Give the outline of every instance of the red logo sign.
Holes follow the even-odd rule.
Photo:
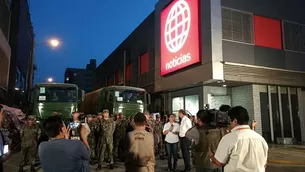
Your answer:
[[[167,7],[161,12],[161,76],[165,75],[188,66],[196,63],[201,61],[200,53],[199,48],[199,14],[198,10],[199,6],[198,0],[175,0]]]

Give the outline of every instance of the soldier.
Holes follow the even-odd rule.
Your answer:
[[[95,122],[96,128],[94,135],[95,143],[95,147],[94,154],[95,152],[95,157],[98,158],[99,154],[99,149],[98,151],[99,143],[99,134],[100,136],[99,129],[99,118],[98,120],[97,115],[93,115],[92,117],[93,119],[94,124]]]
[[[90,149],[91,160],[90,163],[93,164],[94,164],[94,161],[96,157],[95,155],[97,154],[95,154],[96,144],[95,135],[97,127],[96,123],[93,120],[92,115],[87,115],[87,122],[90,129],[90,133],[87,137],[88,142]]]
[[[146,118],[146,131],[151,132],[153,134],[154,138],[154,147],[156,148],[158,145],[159,140],[160,140],[158,136],[154,131],[155,120],[153,119],[153,115],[151,115],[147,110],[144,114]]]
[[[146,118],[147,122],[147,126],[146,130],[149,130],[149,132],[153,132],[154,126],[155,121],[154,120],[151,116],[149,112],[147,110],[144,114]]]
[[[159,139],[158,139],[159,141],[157,147],[158,153],[160,157],[161,160],[164,160],[164,153],[165,155],[164,149],[163,136],[162,138],[163,134],[163,131],[164,123],[162,122],[159,113],[158,115],[157,113],[156,118],[154,129],[156,135],[157,133],[157,135]]]
[[[37,141],[40,135],[40,130],[38,126],[34,124],[35,117],[33,116],[28,116],[27,119],[27,124],[21,127],[20,133],[21,141],[21,160],[20,165],[19,172],[23,172],[23,168],[26,164],[28,162],[30,163],[31,167],[30,171],[33,172],[37,171],[34,168],[37,150]]]
[[[130,116],[128,120],[128,124],[126,130],[126,134],[125,135],[129,132],[133,131],[134,129],[134,123],[133,116]]]
[[[121,154],[123,150],[121,149],[120,144],[121,143],[122,143],[124,139],[126,134],[126,130],[128,125],[128,121],[124,119],[124,115],[121,113],[119,113],[118,116],[116,123],[116,128],[114,134],[114,154],[115,158],[121,158],[122,160]]]
[[[110,159],[110,169],[113,169],[113,136],[115,128],[115,123],[112,118],[109,117],[109,112],[106,108],[104,111],[103,109],[103,119],[101,119],[100,128],[99,132],[102,133],[102,137],[100,139],[100,151],[99,155],[98,164],[97,170],[101,170],[101,163],[104,161],[106,148],[107,148],[109,157]]]

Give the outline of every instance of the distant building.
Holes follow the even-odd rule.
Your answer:
[[[10,72],[8,88],[8,99],[7,104],[12,105],[16,105],[18,106],[27,98],[22,94],[32,87],[34,66],[33,62],[34,60],[32,54],[34,44],[34,34],[31,19],[29,7],[28,0],[15,0],[10,3],[11,12],[10,33],[10,37],[9,42],[12,50],[10,66]]]
[[[86,65],[86,69],[72,68],[67,68],[65,72],[65,76],[64,81],[66,83],[76,84],[79,88],[84,90],[85,92],[89,92],[93,90],[94,74],[94,72],[96,68],[96,59],[91,59],[89,64]]]
[[[0,0],[0,103],[6,103],[9,75],[9,69],[11,54],[11,49],[9,43],[10,22],[11,15],[10,6],[10,1],[6,0]]]

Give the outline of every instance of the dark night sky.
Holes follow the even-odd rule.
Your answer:
[[[84,68],[91,58],[97,58],[97,66],[153,11],[156,0],[31,0],[30,3],[32,21],[35,29],[36,39],[36,43],[41,43],[46,41],[51,38],[57,38],[61,41],[61,45],[57,49],[52,49],[47,46],[37,46],[35,53],[35,63],[39,67],[35,74],[35,83],[40,82],[46,82],[48,77],[53,77],[56,82],[63,82],[65,69],[68,67],[75,68]]]

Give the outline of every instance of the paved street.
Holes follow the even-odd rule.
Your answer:
[[[268,165],[267,172],[304,172],[305,170],[305,151],[304,147],[290,146],[279,146],[275,145],[277,146],[270,146]],[[18,166],[20,159],[20,153],[15,153],[17,154],[12,155],[11,159],[5,163],[4,168],[4,172],[18,172]],[[120,163],[116,164],[116,168],[113,170],[109,170],[107,166],[104,166],[104,169],[101,171],[108,172],[108,171],[115,172],[124,172],[124,168],[123,163]],[[166,161],[158,160],[157,161],[156,172],[161,172],[166,171]],[[178,162],[178,169],[183,169],[183,161],[181,158]],[[38,172],[43,172],[42,171],[39,166],[37,166]],[[29,167],[25,167],[25,171],[26,169],[28,172]],[[92,166],[92,172],[96,168]]]

